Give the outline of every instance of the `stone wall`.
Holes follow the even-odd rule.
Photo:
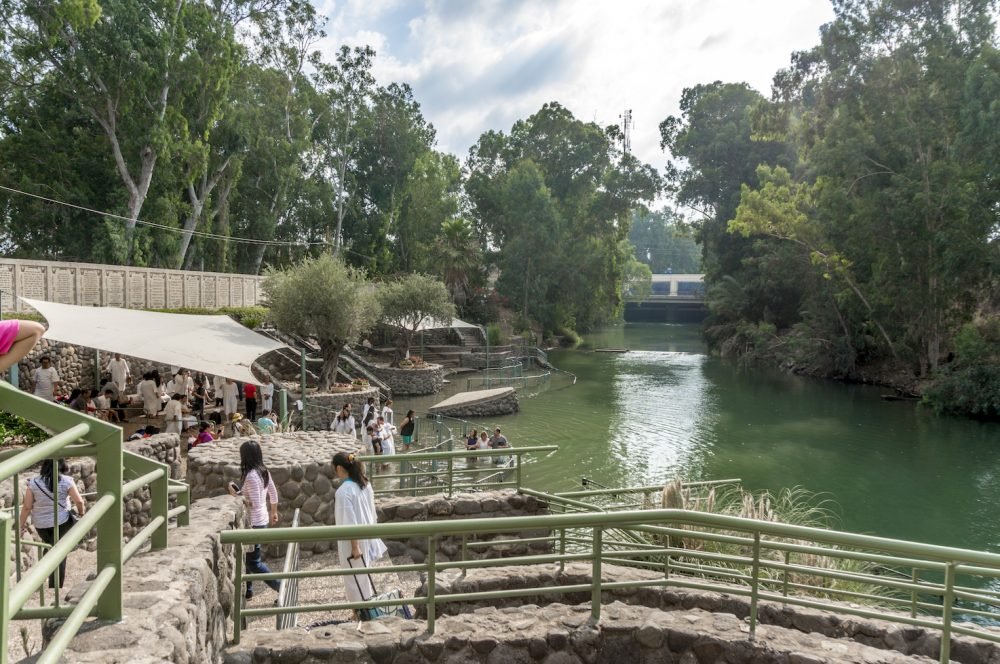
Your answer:
[[[455,418],[472,419],[502,415],[508,415],[519,411],[519,402],[515,388],[499,388],[501,389],[481,390],[485,396],[479,399],[472,398],[479,392],[467,392],[447,400],[440,405],[430,408],[429,412]],[[466,397],[459,400],[459,396]]]
[[[377,502],[378,522],[382,523],[526,516],[549,515],[548,505],[530,496],[525,496],[510,490],[503,490],[455,495],[450,498],[440,494],[430,496],[379,498]],[[550,533],[546,530],[530,530],[518,532],[499,533],[470,540],[477,543],[466,548],[466,559],[497,558],[546,552],[554,549],[551,542],[481,544],[487,542],[522,538],[547,537]],[[428,551],[426,538],[421,537],[400,541],[386,540],[390,554],[408,556],[417,562],[423,562]],[[438,540],[437,559],[441,561],[461,559],[462,537],[443,537]]]
[[[394,396],[412,396],[433,394],[439,392],[444,384],[444,372],[442,366],[429,363],[422,367],[406,369],[378,366],[369,367],[370,371],[390,388]]]
[[[235,307],[257,305],[263,300],[262,277],[252,275],[128,267],[123,266],[0,258],[0,289],[6,298],[13,296],[74,305],[162,309]],[[4,299],[4,310],[27,311],[32,309],[19,300]]]
[[[487,360],[487,353],[483,352],[470,352],[461,356],[461,365],[463,368],[484,369],[488,366],[492,368],[501,366],[510,361],[510,358],[515,356],[514,351],[509,351],[495,352],[491,351]]]
[[[124,450],[164,463],[169,466],[171,479],[184,479],[181,475],[179,436],[175,434],[160,434],[147,439],[125,442]],[[123,532],[127,540],[149,523],[151,505],[148,488],[142,488],[125,500],[123,507]],[[90,457],[67,459],[69,475],[75,479],[78,488],[88,504],[92,503],[97,498],[93,494],[96,490],[97,477],[94,458]],[[12,480],[8,480],[0,484],[0,507],[8,507],[13,505]],[[20,488],[23,494],[25,482],[36,475],[35,471],[20,475]]]
[[[747,626],[735,616],[702,611],[668,612],[616,603],[604,606],[600,625],[591,624],[589,605],[550,604],[543,607],[522,602],[520,606],[501,609],[485,608],[464,616],[437,618],[435,635],[426,635],[424,622],[390,618],[371,622],[324,627],[305,634],[292,630],[278,632],[244,631],[240,645],[227,648],[222,661],[226,664],[259,664],[361,662],[404,664],[616,664],[703,663],[822,664],[826,662],[864,662],[875,664],[931,663],[938,660],[883,651],[858,643],[846,642],[779,628],[760,628],[754,641],[748,639]]]
[[[369,397],[373,397],[380,412],[382,405],[379,398],[379,391],[374,386],[344,393],[307,393],[305,412],[298,414],[297,419],[293,416],[293,423],[297,423],[302,428],[309,431],[325,431],[330,429],[330,425],[345,403],[350,403],[357,427],[360,432],[363,407]],[[289,396],[291,409],[291,401],[298,398],[297,394]]]
[[[200,500],[192,505],[189,527],[170,529],[168,549],[137,554],[125,565],[123,583],[124,620],[116,623],[90,622],[71,641],[61,661],[77,664],[105,664],[110,662],[191,664],[220,662],[222,650],[231,634],[231,623],[226,623],[233,610],[234,548],[220,544],[219,532],[242,527],[244,516],[243,500],[228,496]],[[86,583],[70,590],[69,601],[76,602],[86,589]],[[61,622],[48,621],[45,628],[46,645]]]

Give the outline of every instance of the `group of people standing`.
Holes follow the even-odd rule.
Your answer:
[[[416,424],[416,418],[414,410],[408,410],[398,429],[394,423],[393,401],[389,398],[379,411],[375,397],[369,397],[362,407],[361,420],[362,424],[361,441],[366,452],[371,455],[391,455],[396,453],[394,435],[399,434],[404,451],[408,451],[413,443]],[[329,427],[333,431],[357,437],[357,425],[352,411],[354,407],[349,402],[344,404]]]

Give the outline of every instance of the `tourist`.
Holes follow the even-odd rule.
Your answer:
[[[205,416],[204,411],[208,396],[205,386],[205,377],[200,375],[194,379],[194,388],[192,393],[191,412],[196,416],[199,421],[204,419]]]
[[[270,375],[266,375],[260,388],[261,406],[264,411],[273,411],[273,397],[275,388]]]
[[[173,392],[188,395],[192,395],[194,388],[194,380],[189,371],[181,368],[173,378],[174,386]]]
[[[34,384],[34,395],[48,401],[54,401],[56,393],[60,386],[60,378],[58,373],[55,368],[51,366],[51,360],[47,355],[40,358],[40,367],[35,369],[33,374]]]
[[[257,386],[251,383],[245,383],[243,386],[243,392],[245,400],[245,405],[247,417],[248,420],[252,421],[256,419],[257,405]]]
[[[67,404],[70,408],[79,412],[86,412],[87,406],[87,399],[84,391],[78,388],[74,388],[68,397]]]
[[[484,450],[489,449],[489,439],[488,432],[484,430],[480,433],[479,444],[479,449]]]
[[[362,436],[362,443],[368,455],[372,455],[381,454],[381,445],[380,440],[376,434],[374,424],[370,424],[366,427],[365,432]]]
[[[262,451],[258,443],[252,440],[243,443],[240,447],[241,473],[240,484],[230,483],[228,487],[229,493],[234,496],[241,495],[249,506],[251,528],[260,529],[278,524],[277,492],[269,472],[263,461]],[[271,571],[262,559],[261,545],[255,544],[253,550],[245,554],[245,569],[248,574],[267,574]],[[247,581],[245,596],[248,600],[253,597],[252,582]],[[266,584],[277,592],[280,586],[278,580],[267,580]]]
[[[187,395],[182,393],[175,393],[166,407],[164,411],[165,429],[165,433],[181,433],[183,428],[183,415],[187,412],[191,412],[186,408],[187,402]]]
[[[220,376],[213,376],[212,386],[213,384],[213,393],[216,407],[221,407],[223,404],[224,379]]]
[[[377,419],[376,429],[378,430],[382,448],[382,455],[394,455],[395,451],[392,428],[389,424],[387,424],[381,415]]]
[[[189,425],[183,430],[181,438],[183,442],[184,450],[189,451],[192,447],[196,445],[198,432],[199,430],[197,425]]]
[[[362,416],[362,424],[366,426],[375,419],[376,411],[376,403],[374,397],[368,397],[366,403],[363,407]]]
[[[277,425],[270,415],[272,415],[270,410],[265,409],[262,413],[261,416],[257,421],[256,426],[261,433],[275,433]]]
[[[119,389],[117,384],[112,380],[110,376],[105,376],[101,387],[101,391],[106,397],[110,392],[110,407],[116,418],[114,421],[125,421],[126,415],[122,407],[122,403],[128,403],[128,398],[122,398],[123,392]]]
[[[155,380],[155,372],[148,372],[143,376],[143,380],[138,384],[138,393],[141,400],[142,400],[144,413],[147,418],[154,417],[158,414],[160,406],[160,399],[157,386]]]
[[[333,458],[334,475],[342,481],[335,495],[334,517],[336,525],[373,525],[377,523],[373,489],[364,471],[363,463],[352,454],[338,452]],[[352,567],[366,568],[372,565],[387,552],[387,547],[379,538],[367,539],[341,539],[337,542],[340,565],[345,568]],[[374,593],[369,574],[343,576],[348,602],[361,602],[371,599]],[[355,618],[359,615],[355,610]]]
[[[496,427],[494,435],[490,438],[489,445],[491,449],[504,449],[510,447],[508,441],[505,436],[502,435],[500,427]],[[493,459],[493,464],[504,464],[509,461],[509,457],[497,455]]]
[[[97,390],[91,389],[83,391],[86,397],[85,412],[89,415],[96,417],[97,415],[97,405],[95,400],[98,394]]]
[[[394,425],[393,416],[394,416],[392,407],[393,401],[389,398],[381,411],[381,415],[386,423],[392,426]]]
[[[117,413],[112,410],[112,390],[108,389],[93,400],[97,409],[96,416],[100,419],[108,421],[118,421]]]
[[[350,404],[345,404],[340,412],[336,417],[331,425],[331,429],[335,432],[345,434],[356,437],[356,427],[353,415],[351,415]]]
[[[19,527],[23,533],[26,529],[29,514],[35,529],[42,541],[50,545],[55,544],[56,508],[58,504],[58,535],[60,540],[77,520],[70,512],[70,499],[76,507],[78,517],[85,513],[85,504],[73,479],[66,474],[68,470],[65,460],[59,459],[56,463],[58,467],[58,480],[55,480],[53,470],[54,460],[42,460],[39,475],[28,481],[19,516]],[[65,583],[66,562],[65,558],[59,563],[59,588]],[[55,575],[49,577],[49,588],[56,588]]]
[[[232,415],[237,413],[238,409],[238,400],[239,392],[236,384],[231,378],[225,378],[221,389],[223,413],[226,421],[232,420]]]
[[[37,322],[12,319],[0,321],[0,373],[8,370],[26,356],[41,338],[45,331],[44,326]],[[36,379],[36,391],[38,383]]]
[[[115,353],[114,356],[108,363],[105,370],[111,377],[111,381],[114,382],[120,391],[125,391],[131,376],[129,365],[126,360],[123,359],[121,353]]]
[[[467,450],[478,444],[478,434],[477,429],[473,428],[469,434],[467,441]]]
[[[415,413],[411,408],[407,413],[401,424],[400,431],[401,438],[403,445],[404,451],[409,451],[412,447],[415,429]]]
[[[212,433],[213,424],[208,421],[202,421],[199,426],[199,430],[195,440],[191,446],[195,447],[199,445],[212,442],[218,438]]]

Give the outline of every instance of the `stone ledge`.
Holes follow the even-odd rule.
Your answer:
[[[457,394],[428,408],[430,414],[438,414],[450,417],[465,418],[485,417],[511,414],[519,411],[519,403],[515,389],[511,387],[464,392]]]
[[[850,643],[859,643],[878,650],[937,660],[941,633],[883,620],[869,620],[854,616],[761,600],[758,605],[758,634],[761,626],[791,630]],[[446,570],[436,576],[437,614],[465,615],[488,606],[510,608],[529,602],[544,606],[552,602],[587,603],[591,593],[544,594],[487,602],[446,602],[444,596],[453,593],[537,588],[591,583],[590,564],[568,563],[562,573],[556,564],[469,569],[464,577],[457,571]],[[750,598],[733,594],[705,592],[658,586],[606,590],[601,594],[605,602],[613,601],[669,612],[702,611],[718,615],[729,615],[741,620],[749,619]],[[951,659],[966,664],[992,664],[1000,661],[1000,644],[969,637],[952,637]],[[605,563],[602,567],[602,580],[607,583],[630,581],[663,581],[663,574]],[[423,597],[426,586],[422,586],[416,594]],[[422,615],[426,608],[417,606],[418,615]]]
[[[295,630],[280,632],[244,632],[241,644],[228,647],[223,654],[223,664],[254,664],[350,662],[399,663],[526,664],[536,661],[546,664],[647,664],[676,661],[684,663],[749,662],[778,662],[790,664],[820,664],[833,661],[884,664],[937,661],[880,650],[861,644],[770,626],[759,627],[754,641],[748,640],[748,626],[734,616],[695,609],[688,612],[667,612],[615,602],[603,608],[601,624],[589,624],[590,606],[527,605],[498,609],[490,607],[460,616],[443,616],[436,621],[436,635],[427,635],[424,621],[392,618],[367,623],[332,626],[305,633]]]

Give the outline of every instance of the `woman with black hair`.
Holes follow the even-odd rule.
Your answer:
[[[335,476],[342,481],[336,492],[334,516],[336,525],[375,525],[377,521],[373,489],[364,471],[363,463],[352,454],[339,452],[332,458]],[[368,567],[387,552],[387,548],[380,538],[368,539],[338,540],[338,551],[341,567]],[[343,576],[348,601],[359,602],[371,599],[373,590],[368,573],[354,576]]]
[[[70,513],[70,499],[76,507],[79,516],[85,514],[85,504],[73,479],[66,474],[68,470],[65,460],[58,459],[58,482],[53,473],[53,460],[42,460],[39,475],[28,481],[19,516],[19,526],[22,531],[26,531],[29,514],[38,534],[44,542],[51,545],[55,543],[55,518],[57,518],[60,540],[75,522]],[[62,588],[65,581],[66,560],[64,557],[59,566],[59,587]],[[49,577],[49,588],[55,588],[55,575]],[[54,502],[59,506],[57,516]]]
[[[234,496],[241,495],[249,506],[251,527],[256,529],[278,524],[277,491],[267,468],[264,464],[261,448],[256,441],[250,440],[240,446],[241,478],[239,487],[231,482],[228,488],[230,494]],[[245,568],[248,573],[271,573],[268,567],[262,560],[261,545],[255,544],[253,550],[245,554]],[[245,599],[253,598],[252,582],[247,581]],[[266,584],[277,592],[281,586],[277,580],[267,580]]]

